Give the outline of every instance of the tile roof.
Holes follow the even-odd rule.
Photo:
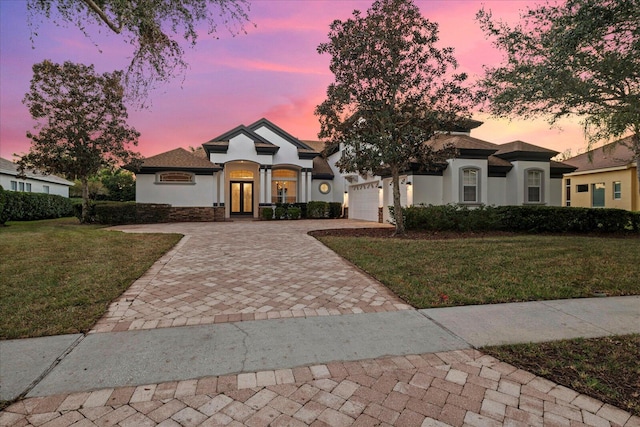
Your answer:
[[[605,145],[604,146],[576,156],[566,160],[564,163],[571,165],[577,168],[575,172],[579,172],[616,167],[627,166],[633,162],[633,152],[627,144],[631,144],[631,136],[621,140]]]
[[[173,150],[143,159],[141,167],[142,169],[149,168],[179,168],[197,170],[219,169],[219,166],[211,162],[198,153],[192,153],[182,148],[178,148]]]
[[[495,154],[497,155],[514,152],[547,153],[554,157],[559,152],[551,150],[539,146],[524,142],[524,141],[517,140],[511,142],[499,145],[499,150]]]
[[[322,179],[333,179],[335,175],[334,174],[329,164],[325,158],[321,156],[317,156],[313,159],[312,178],[317,179],[315,178]]]
[[[26,177],[31,179],[71,186],[75,184],[70,181],[52,174],[44,174],[38,171],[25,170]],[[4,173],[9,175],[16,176],[18,175],[18,168],[17,164],[9,160],[0,157],[0,173]]]
[[[460,149],[489,150],[498,150],[499,146],[495,144],[466,135],[452,134],[440,134],[442,135],[437,135],[429,142],[433,149],[441,149],[447,144],[451,144]]]

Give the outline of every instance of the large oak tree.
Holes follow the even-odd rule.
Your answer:
[[[470,95],[463,85],[468,76],[452,72],[458,66],[451,47],[440,48],[436,46],[438,39],[438,25],[422,16],[417,6],[410,0],[376,0],[365,15],[357,10],[353,12],[353,17],[344,21],[336,20],[330,26],[329,41],[318,46],[318,53],[331,55],[330,69],[335,76],[335,81],[327,88],[327,99],[315,109],[321,124],[319,137],[331,144],[341,144],[343,150],[338,165],[341,171],[375,174],[384,169],[391,175],[396,229],[396,234],[404,234],[405,230],[401,210],[399,182],[400,175],[416,162],[427,168],[443,161],[452,154],[452,149],[435,151],[426,142],[438,132],[450,129],[468,114]]]
[[[36,123],[34,132],[27,132],[27,136],[31,141],[30,151],[17,162],[22,173],[27,169],[37,170],[46,173],[63,175],[70,179],[79,179],[82,184],[82,221],[88,219],[89,178],[97,174],[101,169],[124,163],[135,163],[139,157],[138,153],[131,151],[131,146],[137,145],[139,133],[126,123],[128,116],[123,100],[123,88],[121,82],[121,72],[97,74],[92,66],[67,62],[61,65],[46,60],[33,66],[33,75],[29,91],[23,100]]]
[[[505,55],[503,63],[497,67],[488,67],[482,84],[490,112],[498,116],[547,117],[552,123],[566,116],[579,117],[583,122],[590,146],[597,141],[616,139],[626,135],[632,135],[623,141],[634,153],[636,164],[640,158],[640,0],[568,0],[558,4],[547,4],[528,9],[521,14],[520,22],[513,26],[494,19],[489,11],[481,10],[477,17],[484,31]]]
[[[168,81],[182,73],[188,65],[184,59],[184,51],[180,43],[180,38],[195,46],[197,42],[200,24],[206,24],[208,34],[216,34],[221,26],[228,29],[234,35],[244,31],[244,25],[249,21],[248,14],[249,4],[247,0],[28,0],[28,6],[30,21],[34,27],[33,33],[37,34],[37,18],[43,16],[55,22],[69,23],[79,28],[86,36],[91,37],[92,24],[105,28],[110,32],[120,35],[122,39],[134,47],[134,53],[127,71],[124,76],[129,97],[143,106],[149,92],[159,83]]]

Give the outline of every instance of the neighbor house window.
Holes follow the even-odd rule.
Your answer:
[[[297,197],[298,171],[287,169],[274,169],[272,172],[272,203],[296,203]]]
[[[588,192],[589,187],[588,184],[581,184],[576,186],[576,192],[579,193]]]
[[[565,191],[566,201],[565,205],[567,206],[571,206],[571,179],[566,179],[565,182]]]
[[[32,184],[30,183],[26,183],[26,190],[27,192],[31,192],[32,190]]]
[[[479,170],[474,168],[474,169],[469,168],[462,170],[462,203],[479,203]]]
[[[25,184],[26,183],[22,182],[17,183],[19,184],[18,189],[19,187],[19,191],[24,192],[25,190]]]
[[[592,185],[592,207],[605,207],[605,183],[597,183]]]
[[[10,181],[10,186],[12,191],[17,191],[17,181]]]
[[[543,172],[540,170],[528,170],[526,173],[526,203],[542,203],[543,199],[542,196]]]
[[[158,174],[158,182],[163,183],[194,183],[194,174],[186,172],[163,172]]]
[[[621,182],[618,181],[613,183],[613,197],[615,200],[619,200],[622,198],[621,189]]]
[[[50,187],[47,185],[43,185],[43,193],[49,194],[50,192]]]

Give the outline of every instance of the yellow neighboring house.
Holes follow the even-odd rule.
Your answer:
[[[630,137],[566,160],[565,163],[577,167],[575,171],[563,175],[563,205],[577,207],[596,207],[615,208],[636,211],[640,211],[640,190],[638,184],[638,168],[632,152],[624,143],[629,142]]]

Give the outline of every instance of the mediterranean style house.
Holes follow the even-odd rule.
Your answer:
[[[18,168],[16,164],[9,160],[0,157],[0,184],[5,190],[14,191],[43,193],[59,195],[69,198],[69,189],[74,183],[54,175],[46,175],[30,171],[26,171],[26,179],[18,178]]]
[[[577,168],[572,172],[565,174],[564,179],[563,206],[616,208],[634,211],[640,211],[640,190],[638,184],[638,165],[634,158],[633,153],[626,143],[629,137],[566,160],[564,162]]]
[[[387,221],[389,217],[388,206],[392,204],[390,176],[362,176],[356,173],[341,173],[336,166],[341,154],[340,147],[325,147],[323,142],[299,140],[265,118],[247,126],[241,125],[202,144],[202,148],[192,151],[179,148],[144,159],[141,167],[136,172],[136,201],[140,203],[162,203],[193,212],[192,219],[227,219],[239,216],[259,217],[260,209],[282,203],[321,201],[342,203],[349,218],[373,221]],[[458,150],[458,155],[435,169],[425,172],[416,164],[403,173],[401,179],[402,204],[406,205],[455,203],[469,206],[490,205],[562,205],[562,175],[574,171],[575,167],[550,160],[557,152],[520,141],[499,145],[471,137],[469,132],[483,123],[471,120],[466,128],[438,136],[427,143],[439,145],[451,142]]]

